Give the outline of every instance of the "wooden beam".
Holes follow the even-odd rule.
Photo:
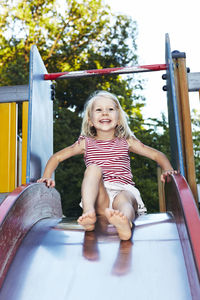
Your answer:
[[[15,86],[6,86],[0,87],[0,103],[16,102],[27,101],[28,99],[28,85],[19,85]]]
[[[160,212],[166,212],[165,193],[164,192],[164,185],[161,181],[161,178],[162,170],[160,166],[157,166],[157,174],[158,188],[159,202],[159,206]]]
[[[188,88],[189,92],[199,91],[200,89],[200,72],[195,72],[193,73],[189,73],[187,74],[188,84]]]

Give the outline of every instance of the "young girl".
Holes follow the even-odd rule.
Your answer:
[[[82,196],[81,205],[83,209],[83,214],[77,219],[78,223],[82,225],[86,231],[90,231],[94,230],[97,215],[105,215],[108,221],[115,226],[121,240],[126,240],[130,239],[131,235],[132,222],[137,214],[145,213],[146,209],[140,196],[139,191],[135,188],[131,173],[129,152],[133,152],[147,157],[157,162],[164,171],[160,178],[164,182],[167,174],[175,172],[166,156],[162,153],[141,143],[133,134],[129,128],[125,113],[122,109],[118,100],[113,94],[103,91],[101,91],[94,94],[86,104],[85,113],[83,118],[81,135],[77,142],[70,146],[54,154],[49,160],[46,166],[43,176],[38,182],[45,182],[48,187],[55,187],[55,182],[51,177],[58,164],[64,160],[76,155],[83,154],[85,162],[86,168],[82,184],[81,192]]]

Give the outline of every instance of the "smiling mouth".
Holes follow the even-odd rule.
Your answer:
[[[111,121],[112,120],[104,119],[99,121],[101,123],[110,123]]]

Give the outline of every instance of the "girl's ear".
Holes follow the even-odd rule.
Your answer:
[[[91,126],[92,128],[93,124],[92,121],[90,119],[88,120],[89,126]]]

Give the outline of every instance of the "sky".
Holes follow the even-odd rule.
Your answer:
[[[122,13],[132,17],[137,22],[138,34],[136,41],[138,48],[137,52],[139,60],[139,65],[161,64],[165,63],[165,34],[168,33],[170,38],[171,51],[178,50],[186,53],[186,65],[190,68],[190,72],[200,72],[200,0],[165,0],[167,1],[157,0],[104,0],[106,4],[110,5],[113,13]],[[146,106],[142,111],[145,118],[151,117],[161,119],[161,113],[164,112],[167,116],[167,102],[166,93],[162,89],[165,82],[161,77],[164,72],[157,72],[135,74],[145,81],[143,94],[146,99]],[[189,94],[191,111],[193,108],[200,110],[199,92],[190,92]]]

